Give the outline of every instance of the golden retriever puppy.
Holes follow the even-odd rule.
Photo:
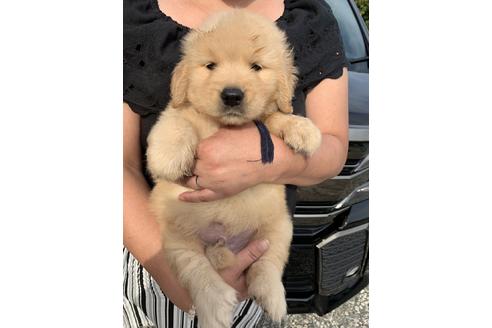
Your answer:
[[[163,243],[166,255],[181,284],[189,290],[202,328],[230,327],[234,307],[237,302],[236,291],[223,280],[217,271],[234,263],[234,253],[250,239],[267,239],[270,243],[269,250],[247,270],[248,292],[276,322],[286,315],[285,294],[281,278],[288,256],[292,234],[292,225],[285,200],[284,185],[260,184],[228,198],[210,202],[188,203],[178,200],[178,194],[190,190],[179,183],[184,177],[193,175],[196,147],[201,140],[210,136],[223,126],[239,125],[256,120],[264,122],[270,132],[280,137],[295,151],[310,155],[320,146],[321,133],[309,119],[293,115],[291,101],[296,80],[292,55],[283,32],[271,21],[243,10],[236,10],[214,17],[198,29],[190,32],[183,41],[183,57],[176,67],[171,80],[171,101],[148,136],[148,168],[156,184],[151,194],[151,207],[162,227]],[[210,230],[215,231],[215,237],[210,238]]]

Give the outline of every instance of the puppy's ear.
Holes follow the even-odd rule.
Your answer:
[[[171,91],[171,102],[172,106],[177,107],[181,106],[186,100],[186,94],[188,83],[188,76],[186,66],[186,64],[182,61],[178,63],[173,72],[170,89]]]
[[[295,72],[296,71],[294,67],[290,65],[286,65],[289,67],[279,76],[278,87],[277,100],[276,100],[279,110],[284,113],[289,114],[293,112],[292,103],[292,99],[294,95],[294,90],[297,79]]]

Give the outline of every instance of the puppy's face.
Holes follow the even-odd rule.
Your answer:
[[[295,83],[295,70],[292,57],[283,33],[273,23],[262,17],[240,10],[235,10],[231,12],[216,16],[199,30],[189,32],[183,44],[183,58],[174,71],[171,87],[173,106],[178,107],[189,102],[196,110],[214,118],[223,125],[239,125],[279,110],[288,113],[292,112],[291,102]]]

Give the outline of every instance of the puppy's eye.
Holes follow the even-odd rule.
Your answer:
[[[216,68],[216,63],[210,62],[212,63],[209,63],[205,66],[207,69],[212,70]]]
[[[259,64],[254,63],[251,65],[251,69],[256,70],[254,71],[258,71],[262,70],[262,68]]]

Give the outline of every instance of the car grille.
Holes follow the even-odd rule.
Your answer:
[[[326,296],[333,295],[353,286],[359,280],[364,269],[363,265],[367,254],[368,224],[364,224],[356,227],[335,233],[330,236],[317,245],[319,252],[319,294]]]
[[[301,313],[314,310],[307,305],[316,303],[319,297],[339,297],[344,290],[360,282],[364,272],[367,254],[366,245],[368,238],[369,159],[369,143],[365,141],[350,141],[349,150],[344,169],[338,176],[314,186],[297,188],[297,202],[293,218],[294,230],[289,260],[284,272],[283,279],[290,311],[294,313]]]
[[[367,142],[349,142],[349,149],[347,159],[343,169],[338,176],[349,176],[361,170],[361,164],[365,164],[366,157],[368,161],[369,143]]]
[[[369,182],[369,142],[349,142],[349,147],[348,156],[344,167],[341,173],[336,177],[327,180],[317,185],[308,187],[299,187],[297,190],[297,205],[296,214],[306,214],[307,207],[311,207],[314,212],[317,211],[316,206],[334,206],[333,210],[337,209],[336,205],[341,202],[357,189]]]
[[[302,295],[310,294],[316,290],[316,264],[315,262],[317,257],[315,248],[311,246],[297,246],[291,248],[289,260],[284,272],[283,281],[285,287],[291,294]]]

